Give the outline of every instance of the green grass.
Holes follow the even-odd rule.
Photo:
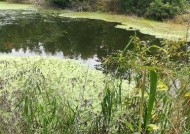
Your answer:
[[[4,2],[0,1],[0,10],[29,10],[34,9],[34,6],[29,4],[18,4],[14,3]]]

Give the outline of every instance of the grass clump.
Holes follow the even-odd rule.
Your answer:
[[[150,43],[145,41],[141,41],[137,38],[134,38],[132,42],[126,47],[131,49],[126,49],[122,51],[117,52],[107,57],[103,64],[104,72],[111,74],[119,78],[127,79],[129,82],[131,81],[135,82],[135,88],[128,98],[126,98],[126,105],[124,105],[128,107],[124,110],[133,112],[126,114],[131,118],[125,118],[129,125],[125,132],[130,133],[138,131],[140,133],[184,133],[190,131],[189,125],[189,121],[186,119],[189,119],[189,103],[187,95],[189,91],[189,65],[189,56],[190,54],[188,46],[185,41],[163,41],[161,44],[162,47],[150,44]],[[128,130],[133,130],[132,132]],[[185,113],[182,111],[186,111]]]

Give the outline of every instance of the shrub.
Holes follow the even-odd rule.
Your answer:
[[[64,8],[64,7],[68,7],[70,3],[70,0],[47,0],[54,4]]]
[[[78,11],[90,11],[95,10],[95,6],[96,0],[71,0],[71,8]]]
[[[123,8],[126,13],[131,13],[141,16],[145,14],[147,9],[148,8],[150,3],[155,0],[129,0],[125,1],[127,0],[122,0],[122,4]]]
[[[186,0],[126,0],[128,1],[124,0],[48,0],[51,2],[61,7],[66,8],[64,7],[70,8],[77,11],[101,11],[106,12],[127,13],[131,13],[140,16],[146,16],[154,19],[161,20],[169,18],[174,18],[175,16],[183,11],[185,7]]]
[[[106,12],[121,12],[122,10],[122,4],[121,0],[96,0],[96,10]]]
[[[188,13],[181,15],[174,16],[176,17],[172,20],[172,21],[178,24],[188,24],[189,23],[190,15],[190,14],[186,14]]]
[[[146,15],[151,18],[158,20],[168,19],[169,18],[173,18],[178,14],[182,12],[182,10],[179,6],[171,4],[168,2],[164,4],[162,1],[158,0],[155,1],[151,3],[149,8],[147,10]]]
[[[60,7],[65,8],[70,8],[74,10],[81,11],[85,11],[89,10],[87,11],[94,9],[96,1],[97,0],[47,0],[50,2]]]

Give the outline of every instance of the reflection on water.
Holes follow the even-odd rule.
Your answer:
[[[118,24],[116,23],[108,23],[103,21],[95,20],[81,19],[77,19],[61,18],[54,15],[41,14],[39,13],[28,11],[0,11],[0,54],[18,55],[25,56],[41,55],[44,56],[54,56],[63,58],[67,58],[76,59],[81,61],[85,63],[88,63],[92,66],[98,63],[97,60],[100,60],[108,54],[114,51],[119,49],[123,49],[129,40],[130,36],[133,36],[136,32],[113,28]],[[144,35],[137,32],[137,34],[141,39],[158,41],[153,37],[148,35]]]

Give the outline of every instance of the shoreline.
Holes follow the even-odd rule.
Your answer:
[[[60,9],[54,9],[42,7],[38,7],[34,5],[28,4],[21,4],[5,2],[0,2],[0,10],[36,10],[43,13],[43,12],[48,13],[54,13],[60,17],[75,18],[84,19],[82,18],[89,19],[102,20],[108,22],[115,22],[120,24],[115,27],[118,28],[128,30],[137,30],[142,33],[154,36],[157,38],[167,39],[172,40],[177,40],[181,39],[182,40],[186,40],[186,37],[190,32],[189,30],[187,34],[187,32],[188,26],[184,24],[179,24],[172,22],[162,22],[151,20],[144,18],[133,16],[124,15],[107,13],[99,12],[76,12],[68,10]],[[187,41],[190,41],[190,37],[188,37]]]
[[[134,16],[130,16],[114,14],[105,13],[93,12],[63,12],[58,15],[62,17],[75,18],[81,18],[89,19],[102,20],[108,22],[112,22],[121,23],[115,27],[118,28],[128,30],[137,30],[142,33],[154,36],[157,38],[167,39],[172,40],[178,40],[180,39],[185,40],[186,38],[188,26],[180,24],[177,24],[169,22],[162,22],[150,20],[147,19]],[[188,38],[187,41],[190,41],[190,38]],[[188,33],[190,34],[190,30]]]

